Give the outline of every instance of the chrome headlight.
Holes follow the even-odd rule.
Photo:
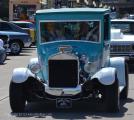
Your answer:
[[[95,62],[87,62],[84,66],[84,71],[88,73],[94,73],[96,71],[97,67],[97,63]]]
[[[88,57],[87,56],[83,54],[82,56],[81,54],[80,60],[85,63],[88,62]]]
[[[39,72],[41,68],[41,67],[39,63],[35,63],[31,65],[30,66],[29,68],[33,74],[35,74],[39,73]]]

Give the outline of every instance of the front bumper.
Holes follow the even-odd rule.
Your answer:
[[[45,91],[48,95],[49,94],[56,96],[71,96],[79,94],[82,90],[81,91],[81,87],[79,84],[77,87],[71,88],[54,88],[48,87],[46,84],[45,86]]]
[[[49,87],[46,83],[43,82],[43,83],[35,79],[35,84],[32,80],[32,85],[27,82],[26,81],[27,86],[26,84],[26,90],[28,94],[29,101],[38,101],[42,100],[40,101],[49,100],[55,100],[61,98],[68,98],[72,100],[90,99],[94,99],[98,98],[95,96],[98,96],[98,92],[96,92],[98,88],[99,85],[101,85],[98,80],[89,80],[82,85],[78,85],[77,87],[71,88],[53,88]]]

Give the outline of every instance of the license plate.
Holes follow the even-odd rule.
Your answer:
[[[72,100],[69,98],[57,98],[56,101],[56,107],[59,108],[71,108],[72,106]]]

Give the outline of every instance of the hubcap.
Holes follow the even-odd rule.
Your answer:
[[[11,44],[11,49],[12,53],[18,53],[20,51],[20,47],[19,43],[16,42]]]

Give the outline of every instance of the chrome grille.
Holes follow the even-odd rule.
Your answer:
[[[76,87],[78,84],[78,61],[76,60],[49,60],[49,87],[56,87],[60,88],[67,87]]]
[[[113,52],[133,52],[134,51],[132,45],[111,45],[110,51]]]

